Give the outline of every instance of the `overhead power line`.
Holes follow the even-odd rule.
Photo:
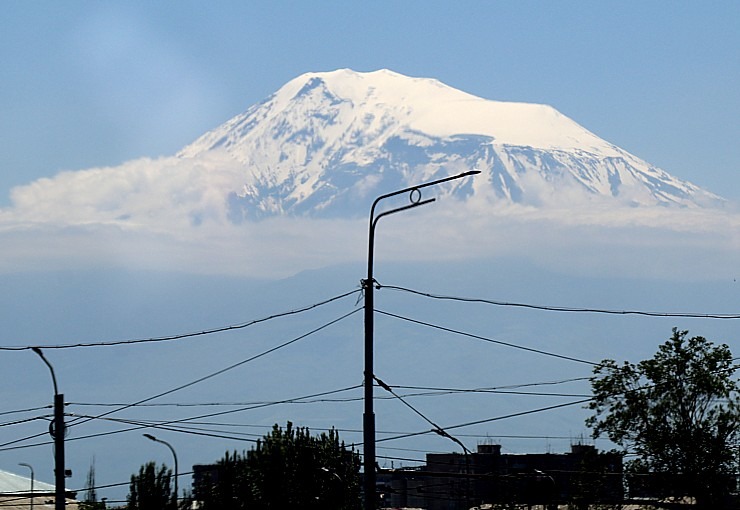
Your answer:
[[[554,385],[572,382],[588,381],[591,377],[580,377],[565,380],[507,385],[493,387],[461,388],[399,385],[390,385],[391,388],[410,390],[418,390],[417,392],[404,394],[404,398],[420,396],[443,396],[453,394],[503,394],[562,397],[584,397],[591,396],[578,393],[513,391],[517,388],[521,388]],[[235,407],[259,405],[270,403],[263,401],[255,401],[251,402],[187,402],[147,403],[137,405],[137,407],[180,407],[184,408],[197,407]],[[364,399],[360,397],[330,398],[319,398],[308,400],[302,400],[294,403],[298,404],[313,403],[333,403],[354,402]],[[66,402],[70,406],[93,407],[119,407],[127,405],[126,403],[116,402]],[[375,396],[376,400],[386,399],[391,400],[397,398],[392,396]]]
[[[447,430],[460,428],[512,418],[556,409],[585,403],[593,400],[589,398],[570,402],[543,407],[535,409],[518,412],[500,416],[473,421],[444,427]],[[378,439],[375,442],[383,442],[390,441],[432,433],[435,433],[435,430],[426,430],[422,431],[403,434],[395,436]]]
[[[377,313],[416,324],[467,337],[509,347],[534,353],[557,358],[590,365],[596,367],[599,363],[594,362],[570,356],[555,353],[543,350],[494,339],[492,338],[465,332],[437,325],[431,323],[410,318],[382,310],[374,309]]]
[[[38,420],[43,420],[47,419],[52,415],[43,415],[45,416],[29,417],[31,418],[21,419],[17,420],[8,422],[0,423],[0,427],[10,426],[15,425],[26,423]]]
[[[74,441],[106,436],[137,430],[152,428],[185,433],[191,433],[187,430],[168,426],[191,422],[200,419],[226,415],[304,400],[310,399],[320,396],[333,394],[358,389],[363,385],[353,385],[348,387],[311,394],[257,405],[188,417],[163,421],[157,423],[145,421],[121,419],[113,419],[108,417],[112,412],[96,416],[77,416],[86,421],[99,420],[127,423],[134,426],[123,429],[72,437],[66,441]],[[30,444],[15,446],[8,445],[35,438],[47,434],[41,433],[0,445],[0,451],[14,450],[52,444],[48,441]],[[213,436],[229,439],[244,439],[231,436]]]
[[[471,389],[443,388],[419,386],[391,385],[390,388],[417,390],[428,390],[422,393],[409,393],[402,396],[405,398],[415,396],[438,396],[454,394],[493,394],[516,395],[541,396],[584,398],[592,396],[580,393],[562,393],[540,392],[534,392],[507,390],[503,390],[496,388],[477,388]]]
[[[6,411],[0,412],[0,416],[10,414],[24,413],[26,412],[37,411],[43,409],[52,409],[53,405],[45,405],[43,406],[39,406],[31,408],[20,409],[18,410]]]
[[[589,313],[619,315],[634,315],[654,317],[692,318],[711,319],[740,319],[740,314],[699,313],[677,312],[603,309],[597,308],[542,305],[514,302],[501,301],[482,298],[473,298],[452,296],[429,293],[403,287],[390,285],[382,285],[376,282],[376,289],[386,289],[399,291],[433,299],[485,304],[503,307],[514,307],[546,311],[580,313]]]
[[[580,400],[533,409],[490,418],[482,419],[444,427],[447,430],[467,427],[532,414],[585,403],[593,401],[593,398],[585,398]],[[375,443],[390,441],[433,433],[436,431],[432,429],[410,433],[399,434],[399,435],[377,439]],[[626,394],[641,391],[659,386],[658,384],[652,384],[613,393],[616,395]],[[739,365],[732,365],[734,366],[713,372],[716,373],[737,369]]]
[[[223,415],[280,404],[300,404],[320,402],[349,402],[362,400],[362,397],[333,398],[329,399],[324,397],[334,394],[362,387],[362,384],[338,390],[313,395],[278,401],[234,403],[179,404],[175,403],[153,404],[144,403],[136,404],[137,407],[180,406],[190,407],[203,406],[236,406],[240,408],[186,419],[190,424],[215,425],[227,427],[257,427],[270,428],[270,426],[208,422],[198,423],[193,421],[203,418]],[[488,393],[520,388],[557,385],[588,380],[590,377],[578,377],[560,380],[513,384],[487,388],[466,389],[395,385],[391,387],[406,389],[429,390],[432,393],[415,393],[402,395],[404,398],[427,395],[441,395],[457,392],[466,393],[475,392]],[[0,451],[50,444],[46,442],[12,447],[8,446],[47,435],[45,431],[37,434],[0,444]],[[78,403],[70,402],[68,406],[111,406],[120,408],[131,407],[130,404],[120,403]],[[496,435],[502,437],[534,439],[540,438],[551,439],[569,439],[571,436],[506,436]],[[540,396],[570,396],[575,397],[579,395],[549,393],[545,394],[531,393]],[[337,430],[341,432],[361,434],[362,430],[345,429]],[[377,431],[381,434],[407,434],[401,431]],[[460,437],[489,437],[479,435],[467,434],[456,434]],[[8,412],[8,413],[49,408],[50,406],[41,407]],[[376,399],[390,400],[397,398],[393,396],[385,397],[381,396]],[[159,422],[160,425],[171,422]]]
[[[394,392],[392,388],[381,380],[375,375],[373,375],[374,380],[377,382],[379,386],[386,390],[429,424],[433,427],[432,431],[441,436],[449,439],[459,445],[463,449],[466,454],[470,453],[467,447],[457,438],[448,433],[446,430],[438,425],[416,408],[409,403],[401,396]]]
[[[95,417],[99,418],[110,415],[128,408],[136,406],[176,392],[200,383],[269,354],[286,347],[326,328],[345,319],[361,310],[361,308],[357,308],[333,320],[328,322],[292,339],[267,350],[233,364],[229,366],[196,379],[171,389],[104,413]],[[78,425],[86,422],[94,418],[84,419],[81,423],[73,423],[70,425]]]
[[[224,368],[174,388],[129,404],[124,405],[93,417],[85,418],[80,418],[77,422],[73,421],[68,426],[78,426],[94,419],[102,418],[132,407],[142,404],[189,387],[209,379],[283,348],[301,340],[349,317],[363,309],[357,308],[341,316],[281,344]],[[45,435],[45,433],[39,433],[33,435],[0,444],[0,451],[10,450],[34,446],[38,446],[49,443],[36,443],[27,445],[15,446],[9,446]],[[238,410],[230,410],[199,416],[193,419],[222,415],[240,411]],[[94,434],[77,438],[94,437],[102,434]],[[255,408],[264,406],[253,406]]]
[[[87,347],[97,347],[173,341],[195,337],[215,334],[230,331],[239,330],[275,319],[298,314],[323,306],[351,295],[360,293],[362,289],[355,289],[355,290],[341,294],[314,304],[243,323],[213,328],[200,331],[164,336],[139,339],[133,339],[84,343],[35,346],[0,346],[0,351],[16,351],[29,350],[35,347],[42,347],[45,349],[63,349]]]

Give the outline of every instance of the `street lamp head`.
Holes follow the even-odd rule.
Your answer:
[[[21,462],[17,465],[29,468],[31,475],[32,485],[33,483],[34,475],[34,471],[33,467],[29,463]]]
[[[54,394],[59,395],[57,383],[53,367],[49,361],[45,357],[42,351],[39,347],[31,347],[32,351],[39,356],[49,369],[51,373],[54,389]]]
[[[158,441],[156,437],[150,434],[146,433],[144,433],[143,436],[153,441]]]

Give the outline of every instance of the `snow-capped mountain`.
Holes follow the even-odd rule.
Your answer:
[[[484,172],[471,183],[454,183],[442,191],[466,200],[472,197],[493,202],[506,201],[543,206],[553,202],[571,201],[575,196],[591,199],[605,198],[624,205],[673,205],[691,207],[719,204],[723,199],[686,181],[682,181],[603,140],[549,106],[487,100],[462,92],[433,79],[410,78],[388,70],[365,73],[345,69],[323,73],[308,73],[293,79],[271,96],[196,140],[177,155],[182,158],[195,158],[212,151],[225,151],[244,167],[244,186],[229,195],[229,214],[233,221],[272,215],[349,216],[367,214],[369,204],[375,196],[399,188],[472,169]]]

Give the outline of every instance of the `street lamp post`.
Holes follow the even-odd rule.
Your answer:
[[[159,439],[154,436],[150,434],[143,434],[143,436],[155,442],[163,444],[169,448],[173,455],[174,459],[174,483],[175,503],[177,508],[178,494],[178,475],[179,477],[178,468],[178,462],[177,455],[174,449],[171,444],[163,440]]]
[[[22,462],[18,465],[23,466],[29,468],[31,473],[30,496],[30,509],[33,510],[34,504],[34,470],[33,468],[30,464]]]
[[[374,337],[374,288],[373,267],[375,228],[380,218],[433,202],[435,198],[422,200],[421,189],[480,173],[480,171],[475,170],[403,189],[379,196],[372,203],[369,222],[367,278],[361,282],[365,296],[364,303],[364,395],[363,438],[365,510],[376,510],[376,484],[375,417],[373,407],[373,381],[374,371],[373,367]],[[382,200],[409,192],[409,203],[403,206],[384,211],[376,215],[376,207]]]
[[[550,493],[546,507],[548,508],[546,510],[557,509],[557,484],[552,476],[538,469],[534,469],[534,472],[543,477],[548,479],[550,483]]]
[[[50,427],[50,433],[54,440],[55,471],[55,510],[64,510],[66,503],[65,476],[65,434],[66,432],[64,420],[64,395],[59,393],[54,370],[51,364],[45,357],[41,349],[33,346],[32,351],[39,356],[49,369],[51,373],[54,389],[54,419]]]

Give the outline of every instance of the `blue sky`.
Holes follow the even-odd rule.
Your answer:
[[[603,138],[676,175],[734,200],[740,199],[740,121],[740,34],[740,5],[736,2],[483,2],[220,2],[215,6],[201,2],[38,2],[6,2],[0,25],[2,74],[0,133],[4,169],[0,174],[0,205],[7,204],[9,188],[56,172],[117,164],[143,156],[171,155],[193,139],[262,99],[299,74],[347,67],[362,71],[388,68],[407,75],[430,77],[487,99],[548,103]]]

